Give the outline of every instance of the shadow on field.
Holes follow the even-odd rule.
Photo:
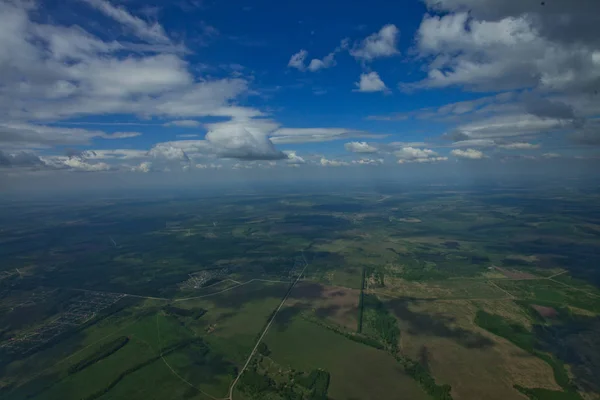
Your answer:
[[[287,330],[292,321],[296,316],[305,311],[310,309],[310,303],[298,303],[293,306],[287,307],[282,308],[277,315],[274,321],[276,329],[281,332]]]
[[[341,306],[337,305],[329,305],[331,306],[322,307],[315,310],[315,315],[320,318],[332,317],[333,316],[337,314],[337,313],[341,308]]]
[[[263,300],[267,298],[275,298],[282,299],[289,287],[289,284],[284,283],[269,285],[264,285],[257,281],[252,283],[212,297],[206,298],[218,307],[228,308],[239,310],[244,304],[259,300]],[[299,300],[309,300],[321,298],[323,295],[323,287],[317,284],[302,282],[291,291],[289,298]]]
[[[491,340],[484,336],[477,333],[460,328],[453,328],[447,325],[454,319],[440,316],[435,317],[425,313],[421,314],[410,310],[408,306],[410,305],[410,300],[404,299],[394,299],[387,303],[390,308],[398,318],[410,324],[410,333],[415,334],[426,334],[448,338],[453,340],[465,347],[470,348],[488,348],[495,344]]]

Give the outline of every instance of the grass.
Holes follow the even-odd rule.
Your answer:
[[[531,355],[505,340],[500,339],[474,325],[473,321],[477,308],[471,300],[450,301],[438,301],[406,302],[398,312],[399,326],[401,331],[400,350],[402,354],[412,359],[417,360],[429,370],[438,385],[447,384],[451,385],[453,398],[459,399],[519,400],[523,398],[513,387],[514,383],[529,387],[541,387],[553,390],[561,390],[554,381],[551,367],[538,358]],[[504,300],[485,300],[484,303],[492,310],[496,304],[507,312],[520,312],[517,305],[507,309]]]
[[[320,368],[329,371],[331,379],[328,393],[330,397],[340,399],[357,398],[366,400],[388,398],[391,392],[400,399],[427,399],[426,395],[414,380],[406,375],[393,357],[386,353],[349,340],[318,325],[299,318],[295,318],[284,328],[275,324],[264,339],[271,350],[271,356],[278,364],[299,370],[308,371]]]
[[[478,311],[474,321],[479,326],[491,332],[508,340],[524,350],[540,358],[550,365],[553,371],[555,380],[563,389],[565,398],[581,399],[566,370],[564,364],[553,356],[537,350],[538,345],[537,340],[533,333],[520,324],[512,322],[500,316],[488,313],[482,310]],[[533,392],[527,392],[527,395],[535,399],[544,399],[553,391],[543,390],[533,397]],[[535,389],[525,389],[529,391]],[[550,397],[554,399],[560,397]]]
[[[580,290],[576,287],[569,287],[557,282],[550,280],[516,281],[505,280],[503,281],[496,281],[497,285],[510,293],[519,299],[539,301],[548,304],[553,304],[562,306],[568,305],[598,313],[600,313],[600,296],[590,294],[584,290]]]
[[[375,292],[397,297],[399,293],[406,298],[433,299],[491,299],[506,298],[507,294],[493,285],[485,281],[473,280],[455,280],[433,281],[417,282],[386,276],[385,287],[372,290]]]

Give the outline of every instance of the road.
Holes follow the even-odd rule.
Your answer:
[[[292,290],[304,273],[308,265],[308,264],[302,252],[305,263],[305,266],[291,286],[290,288],[273,314],[255,345],[246,362],[243,367],[240,371],[230,387],[229,393],[228,400],[233,400],[233,393],[235,386],[237,383],[252,359],[259,345],[264,337],[268,331],[272,323],[288,298]]]

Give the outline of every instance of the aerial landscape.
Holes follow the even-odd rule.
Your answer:
[[[207,399],[352,399],[404,398],[409,399],[513,398],[598,399],[600,312],[600,272],[594,267],[600,260],[600,192],[590,192],[567,196],[559,189],[428,187],[371,192],[354,189],[341,193],[240,194],[148,200],[124,199],[88,201],[66,206],[52,202],[4,205],[2,236],[1,324],[2,397],[8,399],[184,398]]]
[[[600,400],[600,0],[285,0],[0,0],[0,400]]]

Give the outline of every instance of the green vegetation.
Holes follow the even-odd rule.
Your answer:
[[[572,392],[552,391],[552,390],[537,388],[532,389],[526,388],[518,385],[514,385],[515,389],[527,396],[531,400],[581,400],[581,397],[578,393]]]
[[[129,342],[129,338],[126,336],[121,336],[101,346],[100,349],[90,356],[70,366],[68,370],[69,374],[73,374],[84,369],[105,358],[111,355],[120,349],[124,346]]]
[[[474,321],[477,325],[491,332],[508,340],[524,350],[542,359],[552,367],[556,383],[562,387],[565,393],[574,398],[581,399],[567,372],[563,363],[555,357],[539,350],[540,345],[536,337],[533,332],[529,331],[523,326],[517,323],[511,322],[500,316],[492,314],[479,310]],[[526,389],[529,390],[537,390],[537,392],[527,392],[528,397],[533,393],[541,399],[546,399],[546,397],[541,397],[555,392],[539,389]],[[558,397],[547,397],[550,398],[560,398]]]
[[[397,321],[395,317],[391,315],[383,303],[374,295],[363,295],[363,306],[365,310],[367,324],[370,329],[378,339],[380,339],[394,354],[397,348],[400,332],[397,325]]]
[[[352,398],[363,400],[389,398],[389,393],[401,393],[412,399],[450,399],[450,383],[456,398],[486,398],[485,386],[490,374],[508,371],[489,396],[525,396],[538,399],[579,399],[578,388],[587,399],[600,392],[600,318],[600,251],[600,196],[595,189],[579,190],[575,184],[568,191],[555,187],[533,188],[483,187],[384,187],[381,191],[345,189],[343,194],[285,191],[278,194],[239,193],[209,197],[169,195],[170,197],[0,203],[0,347],[1,395],[2,399],[69,400],[80,398],[202,397],[201,391],[222,399],[305,262],[307,290],[293,291],[257,350],[256,359],[242,376],[234,396],[271,399]],[[514,363],[515,345],[538,358]],[[493,342],[472,325],[473,317],[477,325],[508,340]],[[429,358],[420,359],[420,339],[431,341]],[[512,388],[516,382],[533,388]]]
[[[270,352],[267,345],[263,342],[262,342],[260,343],[259,344],[257,350],[258,353],[264,356],[269,356]]]
[[[319,370],[313,370],[306,376],[302,376],[297,379],[297,383],[303,386],[309,390],[310,394],[308,398],[310,400],[327,400],[327,393],[330,381],[330,374],[326,371],[318,369]]]
[[[201,308],[192,310],[192,309],[179,308],[169,305],[163,308],[166,313],[176,316],[184,317],[188,318],[197,319],[203,316],[207,311],[207,310]]]
[[[482,310],[479,310],[476,315],[475,322],[478,326],[506,339],[510,341],[519,347],[531,353],[535,353],[535,339],[530,331],[520,324],[511,322],[500,316],[488,313]]]
[[[361,288],[359,297],[357,327],[357,333],[362,333],[363,325],[364,303],[364,294],[365,284],[366,268],[363,267],[362,272]]]
[[[254,398],[261,398],[265,393],[274,389],[275,387],[274,381],[266,376],[259,373],[253,369],[247,369],[242,375],[240,379],[240,389],[249,395]]]
[[[405,372],[418,382],[423,389],[435,400],[452,400],[450,385],[437,385],[434,378],[431,375],[420,363],[410,360],[398,358],[399,361],[403,364]]]

